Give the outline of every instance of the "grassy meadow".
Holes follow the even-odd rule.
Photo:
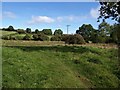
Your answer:
[[[2,72],[2,84],[4,88],[111,88],[109,87],[115,88],[119,86],[119,84],[118,86],[120,80],[118,79],[119,75],[117,71],[118,69],[118,56],[117,58],[118,52],[117,45],[111,44],[93,44],[71,45],[65,44],[64,42],[60,41],[35,41],[29,40],[31,41],[17,40],[2,40],[1,39],[0,44],[2,44],[2,65],[3,63]],[[11,32],[3,31],[3,35],[11,35],[21,37],[21,38],[25,36],[25,34],[19,34]]]
[[[3,46],[2,49],[3,72],[3,87],[11,88],[93,88],[114,87],[118,87],[118,84],[119,80],[117,76],[117,67],[118,63],[117,58],[117,49],[113,48],[102,48],[87,46],[65,46],[58,45],[54,46]]]

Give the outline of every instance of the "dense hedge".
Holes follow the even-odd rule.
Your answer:
[[[20,34],[25,34],[26,32],[26,31],[22,29],[18,29],[17,32]]]
[[[51,41],[61,41],[62,39],[63,38],[59,35],[54,35],[56,36],[51,37]]]
[[[47,41],[49,40],[49,37],[45,36],[47,35],[41,34],[34,34],[33,37],[34,40]]]
[[[85,44],[85,40],[84,39],[81,35],[77,34],[73,34],[75,35],[63,35],[62,37],[62,41],[65,41],[65,43],[70,44]]]
[[[14,36],[8,35],[4,35],[6,36],[2,36],[2,39],[7,40],[16,40],[18,39]]]
[[[32,39],[31,36],[32,35],[26,34],[23,38],[23,40],[31,40]]]
[[[10,36],[2,36],[2,39],[7,40],[11,39],[10,38]]]
[[[59,36],[61,35],[56,35],[52,37],[51,36],[51,41],[65,41],[66,44],[85,44],[85,40],[84,39],[81,35],[77,34],[73,34],[75,35],[65,35]]]

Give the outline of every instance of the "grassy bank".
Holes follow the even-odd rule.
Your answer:
[[[88,47],[78,46],[13,46],[3,46],[2,54],[3,66],[3,87],[8,87],[23,88],[21,87],[28,88],[76,88],[81,87],[85,88],[98,87],[104,88],[102,87],[118,87],[118,83],[119,79],[117,77],[117,63],[118,65],[117,56],[117,49],[112,48],[110,49],[105,49],[94,47],[86,46]]]

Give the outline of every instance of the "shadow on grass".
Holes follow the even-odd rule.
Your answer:
[[[53,52],[51,51],[58,52],[68,52],[81,53],[88,52],[92,50],[86,47],[80,46],[7,46],[5,47],[17,48],[27,52],[36,51],[40,51],[38,50],[45,51],[50,51]]]

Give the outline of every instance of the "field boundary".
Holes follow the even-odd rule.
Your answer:
[[[65,42],[61,41],[32,41],[18,40],[2,40],[1,44],[3,45],[1,46],[83,46],[87,47],[85,46],[93,47],[104,48],[102,49],[106,48],[110,49],[108,48],[113,48],[117,49],[118,48],[117,44],[105,44],[99,43],[93,44],[93,43],[79,44],[65,44]]]

